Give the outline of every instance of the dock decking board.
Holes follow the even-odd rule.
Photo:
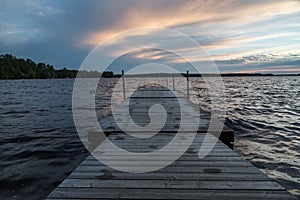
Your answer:
[[[279,184],[275,181],[269,178],[234,151],[220,141],[218,141],[212,150],[205,158],[199,159],[198,154],[199,148],[209,148],[210,140],[203,144],[205,133],[209,124],[210,115],[206,112],[202,112],[205,114],[200,117],[199,129],[202,129],[203,133],[198,133],[189,148],[180,158],[170,165],[154,172],[144,173],[131,173],[121,172],[104,165],[92,156],[88,156],[55,190],[50,193],[47,199],[57,200],[72,199],[116,199],[120,198],[125,199],[240,199],[297,199]],[[100,123],[106,131],[110,133],[108,137],[112,142],[122,148],[136,152],[149,152],[160,148],[167,144],[174,136],[177,129],[171,128],[178,123],[177,115],[173,114],[174,120],[165,127],[163,133],[160,133],[151,138],[137,139],[124,133],[117,128],[112,116],[102,119]],[[133,94],[134,98],[132,102],[136,107],[129,112],[138,115],[140,122],[149,123],[147,118],[148,112],[147,102],[150,103],[152,98],[162,99],[163,104],[168,105],[170,109],[174,109],[174,113],[179,112],[177,108],[172,108],[174,97],[173,93],[164,88],[157,88],[145,87]],[[98,151],[96,147],[94,155],[107,153],[111,156],[105,159],[115,160],[114,164],[131,168],[130,156],[121,155],[111,149],[107,152]],[[158,156],[153,159],[141,156],[140,160],[141,164],[158,165],[160,161],[168,160],[170,155],[174,155],[175,151],[167,151],[164,155]],[[180,101],[184,102],[187,110],[197,107],[180,95]],[[118,110],[126,112],[127,107],[121,104]],[[107,127],[114,127],[115,131],[107,130]],[[224,131],[232,131],[225,126]],[[139,134],[148,134],[142,132]]]

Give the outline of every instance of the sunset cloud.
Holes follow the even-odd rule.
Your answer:
[[[265,21],[283,15],[296,13],[300,11],[299,2],[295,1],[238,1],[220,1],[216,0],[198,1],[170,1],[142,1],[132,1],[131,7],[118,13],[116,13],[119,17],[117,22],[109,21],[109,25],[107,29],[101,29],[98,31],[88,34],[83,42],[93,45],[99,44],[102,40],[119,32],[124,30],[142,27],[161,27],[177,29],[187,34],[196,36],[209,35],[221,35],[227,33],[231,35],[234,30],[229,28],[237,29],[242,26],[248,25],[257,22]],[[247,32],[255,31],[257,27],[253,26],[252,29],[246,31]],[[237,33],[241,31],[245,33],[245,29],[240,29]],[[94,13],[95,17],[99,14]],[[94,36],[98,34],[98,38]]]
[[[142,1],[136,0],[126,0],[116,3],[112,1],[52,1],[48,0],[38,1],[31,0],[25,1],[10,0],[12,1],[5,1],[1,9],[0,32],[0,45],[1,53],[11,53],[23,57],[30,57],[38,61],[45,61],[60,67],[64,66],[78,68],[83,60],[90,50],[100,43],[124,31],[145,27],[153,27],[170,28],[181,32],[191,37],[203,47],[214,61],[219,65],[221,70],[246,70],[247,66],[260,64],[262,68],[268,66],[262,65],[267,63],[271,65],[272,61],[284,70],[286,60],[293,61],[298,58],[300,46],[299,40],[300,26],[300,2],[295,0],[255,0],[251,1],[231,0],[222,1],[216,0],[146,0]],[[137,51],[131,55],[129,60],[133,63],[139,63],[147,60],[178,64],[186,62],[163,52],[149,52]],[[192,48],[178,42],[176,38],[165,37],[162,41],[172,43],[174,48],[183,52],[188,52],[194,61],[206,61],[203,57],[194,54]],[[130,45],[130,38],[123,38],[123,41],[110,41],[119,44]],[[286,62],[286,69],[296,69],[300,66],[290,65]],[[137,33],[135,37],[140,37],[144,34],[151,33]],[[155,36],[152,43],[155,43]],[[279,60],[283,60],[278,64]]]

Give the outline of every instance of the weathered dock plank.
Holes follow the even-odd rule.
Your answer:
[[[268,177],[219,140],[216,145],[213,136],[204,140],[208,128],[210,117],[209,113],[203,111],[199,124],[198,133],[192,143],[182,156],[170,165],[156,171],[145,173],[130,173],[118,171],[103,164],[90,154],[48,197],[49,200],[84,199],[195,199],[286,199],[296,199],[279,184]],[[167,121],[161,132],[150,138],[137,138],[123,133],[113,118],[124,115],[110,115],[100,121],[105,133],[109,134],[108,138],[116,145],[131,152],[151,152],[159,149],[170,142],[176,133],[180,119],[180,110],[176,105],[176,99],[184,102],[187,112],[199,109],[182,95],[176,98],[173,93],[163,87],[157,88],[145,87],[134,93],[130,114],[135,116],[135,122],[145,126],[150,122],[148,112],[151,103],[162,103],[171,117]],[[105,146],[100,150],[96,147],[92,155],[109,155],[104,160],[114,161],[114,167],[121,166],[128,170],[132,168],[132,157]],[[159,166],[162,161],[172,161],[172,155],[176,155],[176,144],[173,148],[158,156],[152,157],[146,157],[142,155],[135,155],[134,160],[138,158],[141,165],[154,166]],[[210,145],[215,145],[206,157],[202,158],[198,156],[199,149],[210,149]],[[118,111],[126,113],[130,107],[121,104]],[[231,131],[228,127],[224,127],[223,131],[225,135]],[[130,118],[122,118],[124,124],[129,123]],[[142,135],[147,136],[148,132],[138,132]],[[184,139],[180,144],[189,144]],[[97,135],[97,131],[92,134]]]

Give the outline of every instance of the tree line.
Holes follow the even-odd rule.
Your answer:
[[[30,59],[26,59],[18,58],[9,54],[5,54],[7,55],[1,55],[0,58],[0,79],[37,79],[60,78],[72,78],[76,77],[77,71],[78,70],[69,70],[65,68],[61,69],[62,70],[57,70],[51,65],[43,63],[36,63]]]
[[[43,63],[36,63],[30,59],[15,58],[15,56],[8,54],[4,55],[0,55],[0,79],[39,79],[62,78],[74,78],[77,76],[78,70],[70,70],[66,68],[61,69],[57,70],[51,65]],[[80,77],[85,78],[96,78],[101,76],[108,78],[117,76],[112,72],[105,72],[101,73],[97,71],[80,71]]]

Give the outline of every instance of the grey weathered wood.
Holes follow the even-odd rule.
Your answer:
[[[57,188],[55,194],[50,194],[49,199],[114,199],[120,198],[129,199],[246,199],[244,200],[253,199],[282,199],[280,200],[292,199],[296,200],[296,198],[291,196],[290,194],[285,191],[273,191],[269,190],[265,191],[247,190],[198,190],[176,189],[163,189],[165,190],[157,189],[138,189],[130,188],[126,189],[114,188],[110,189],[106,188],[81,188],[80,190],[77,188]]]
[[[185,167],[194,166],[213,166],[218,167],[226,165],[229,166],[242,166],[249,167],[252,165],[251,164],[246,162],[228,161],[202,161],[201,163],[201,160],[195,161],[183,161],[179,160],[172,164],[174,166],[187,166]],[[132,163],[130,159],[128,160],[115,160],[114,162],[114,166],[132,166]],[[141,160],[140,163],[143,164],[147,163],[147,166],[159,166],[161,163],[161,161],[157,160]],[[96,166],[100,164],[97,162],[89,161],[85,161],[87,162],[82,163],[82,165],[88,165],[86,166],[96,165]]]
[[[250,173],[246,174],[232,173],[214,173],[210,174],[201,172],[197,173],[188,172],[184,173],[176,172],[164,172],[146,173],[142,175],[137,174],[133,174],[118,172],[114,172],[110,175],[112,175],[112,179],[131,180],[200,180],[202,181],[207,180],[224,181],[228,180],[232,181],[239,180],[248,180],[246,181],[253,180],[259,181],[262,180],[267,181],[271,180],[265,175],[260,173]],[[101,179],[103,176],[105,179],[105,173],[100,171],[94,172],[90,172],[74,171],[69,177],[69,179]]]
[[[201,158],[200,161],[241,161],[245,162],[245,161],[242,157],[238,156],[234,157],[217,157],[206,156],[205,158]],[[194,155],[185,155],[181,157],[177,160],[186,160],[186,161],[190,160],[195,161],[199,161],[199,160],[198,156]],[[111,160],[121,160],[125,159],[126,160],[130,160],[130,156],[122,156],[124,157],[116,156],[112,156],[108,159]],[[157,160],[172,160],[167,156],[158,156],[154,159]],[[85,161],[89,161],[100,162],[92,156],[88,156],[85,160]],[[142,160],[145,159],[144,156],[135,156]]]
[[[251,166],[252,167],[248,167],[242,166],[244,167],[238,166],[223,166],[219,167],[211,166],[190,166],[189,165],[188,170],[186,166],[177,166],[171,165],[162,169],[158,170],[158,172],[171,173],[177,172],[178,173],[183,173],[183,174],[187,172],[190,173],[209,173],[210,170],[214,171],[216,169],[221,171],[221,173],[230,173],[255,174],[260,174],[261,173],[258,169]],[[109,167],[101,165],[95,166],[88,166],[80,165],[76,170],[76,171],[85,172],[98,172],[102,170],[113,170]],[[131,169],[130,165],[127,169]]]
[[[198,180],[194,181],[180,180],[146,180],[148,179],[140,180],[109,180],[101,179],[103,180],[91,179],[66,179],[58,186],[64,188],[64,187],[68,188],[72,187],[79,188],[130,188],[163,189],[167,188],[172,189],[180,189],[184,187],[186,189],[231,189],[233,188],[243,190],[243,189],[260,190],[284,190],[284,188],[275,182],[270,180],[266,181],[232,181],[228,180],[224,181],[216,180],[218,181],[208,180],[202,181]]]
[[[104,165],[90,154],[48,197],[48,199],[56,200],[71,199],[115,199],[119,198],[130,199],[236,199],[240,200],[245,199],[297,199],[275,181],[269,178],[250,163],[242,158],[240,155],[219,141],[215,145],[215,139],[211,137],[204,143],[210,118],[210,114],[202,111],[203,113],[200,118],[198,133],[188,150],[176,161],[170,165],[156,171],[148,173],[131,173],[121,172]],[[179,99],[174,98],[174,94],[163,87],[154,87],[145,86],[133,94],[131,101],[134,106],[130,111],[131,114],[135,114],[137,119],[136,123],[140,122],[145,124],[149,123],[147,116],[149,108],[149,103],[155,98],[160,100],[167,108],[172,109],[168,113],[173,117],[164,128],[163,132],[149,138],[143,139],[138,139],[128,135],[119,130],[112,115],[109,115],[100,121],[105,132],[109,134],[108,138],[116,145],[129,151],[140,152],[149,152],[161,148],[169,142],[174,136],[177,130],[174,126],[180,122],[180,109],[174,106],[178,100],[183,102],[186,110],[187,111],[199,108],[187,100],[182,94]],[[120,153],[105,146],[101,151],[96,149],[93,153],[94,156],[99,155],[110,155],[102,159],[109,161],[114,161],[114,166],[122,166],[128,170],[132,168],[131,157]],[[136,156],[142,164],[158,166],[161,161],[171,160],[170,155],[176,155],[176,144],[173,149],[159,156],[152,158],[141,156]],[[199,159],[198,152],[200,148],[206,149],[210,149],[213,147],[211,151],[205,158]],[[130,108],[121,103],[117,111],[125,112]],[[232,130],[225,126],[223,129],[223,136],[227,133],[232,135]],[[188,144],[184,139],[187,136],[182,136],[183,141],[180,144]],[[96,138],[101,133],[94,131],[93,133]],[[137,132],[146,136],[150,134],[146,132]],[[129,119],[124,118],[122,123],[126,124]],[[100,145],[104,138],[98,140]],[[88,138],[82,138],[88,141]]]

